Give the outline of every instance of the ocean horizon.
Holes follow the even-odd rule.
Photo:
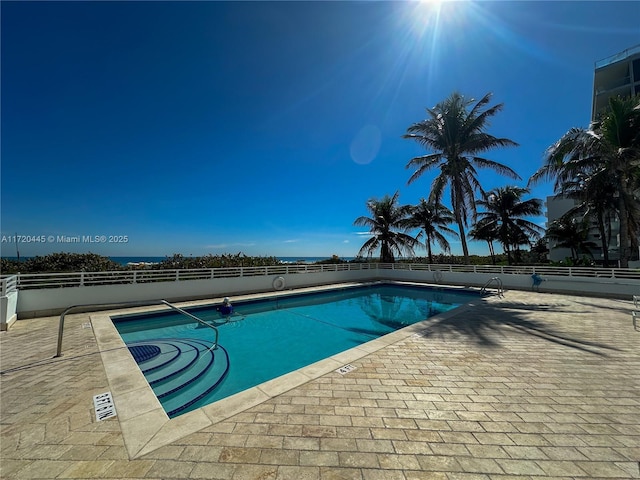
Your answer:
[[[108,257],[115,262],[125,265],[129,263],[158,263],[170,257],[165,256],[159,257],[145,257],[141,256],[115,257]],[[326,256],[322,257],[310,256],[294,256],[280,257],[276,256],[277,260],[283,263],[293,263],[297,262],[312,263],[319,261],[330,259],[332,257]],[[352,260],[356,257],[339,257],[343,260]]]
[[[168,256],[108,256],[109,259],[124,266],[131,263],[159,263],[168,258],[171,258]],[[330,256],[292,256],[280,257],[276,256],[277,260],[283,263],[294,263],[298,262],[311,263],[330,259]],[[25,261],[36,256],[21,256],[20,260]],[[356,257],[339,257],[340,259],[348,261],[352,260]],[[11,260],[16,260],[19,258],[15,256],[6,256],[5,258]]]

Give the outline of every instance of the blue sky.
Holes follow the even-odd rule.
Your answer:
[[[524,180],[518,183],[485,171],[479,176],[485,189],[511,184],[523,185],[541,164],[543,151],[571,127],[589,125],[595,61],[640,43],[640,3],[634,2],[247,2],[2,2],[1,229],[3,255],[15,255],[15,246],[7,237],[17,234],[46,240],[19,244],[22,257],[61,251],[92,252],[115,256],[227,253],[285,256],[354,256],[367,237],[352,221],[367,213],[366,200],[400,191],[400,203],[413,204],[427,195],[435,171],[408,186],[407,161],[423,152],[418,145],[401,138],[409,125],[425,118],[425,111],[456,90],[473,99],[493,91],[493,103],[504,103],[504,110],[493,119],[488,132],[517,141],[521,147],[496,150],[486,156],[514,168]],[[60,243],[58,236],[106,236],[107,242]],[[531,196],[543,198],[552,193],[548,184],[534,188]],[[470,244],[471,253],[487,254],[484,244]],[[116,236],[127,236],[126,243],[109,243]],[[460,244],[452,241],[453,254],[461,254]]]

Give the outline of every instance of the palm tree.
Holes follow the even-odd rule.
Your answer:
[[[495,265],[496,263],[495,250],[493,244],[493,242],[498,240],[497,234],[489,223],[481,220],[476,222],[472,228],[468,232],[470,238],[474,240],[482,241],[486,241],[488,245],[490,255],[492,259],[492,264]]]
[[[546,235],[536,241],[532,246],[530,250],[531,259],[531,263],[546,263],[548,259],[549,248],[548,248]]]
[[[443,205],[438,203],[428,202],[423,198],[421,198],[419,204],[413,207],[409,222],[409,226],[422,229],[417,238],[418,240],[423,233],[425,238],[425,245],[428,255],[429,263],[433,264],[432,250],[431,245],[436,242],[445,252],[450,252],[450,244],[441,232],[453,235],[457,237],[457,233],[447,226],[455,221],[455,219],[451,211]]]
[[[478,156],[484,152],[496,147],[517,146],[515,142],[505,138],[497,138],[485,132],[489,119],[502,109],[502,103],[485,109],[491,98],[490,92],[472,106],[475,100],[469,100],[455,91],[451,96],[427,111],[428,118],[409,127],[403,138],[413,139],[432,153],[411,159],[405,167],[410,168],[417,168],[408,181],[409,185],[427,171],[433,168],[439,168],[440,172],[432,182],[429,202],[440,203],[444,190],[448,185],[450,192],[452,209],[459,231],[465,263],[469,261],[465,230],[469,216],[475,217],[475,192],[484,193],[477,177],[477,168],[488,168],[514,179],[520,178],[512,169],[500,163]]]
[[[511,266],[512,260],[512,251],[520,245],[531,244],[531,240],[537,240],[545,229],[522,217],[538,216],[542,214],[542,201],[538,199],[521,200],[523,196],[529,193],[529,189],[513,186],[493,188],[483,199],[477,200],[477,204],[486,210],[478,214],[479,218],[480,232],[492,232],[494,236],[502,245],[507,256],[508,262]]]
[[[404,251],[413,256],[413,249],[418,241],[405,232],[410,228],[408,220],[411,213],[411,206],[401,206],[397,204],[399,192],[395,192],[393,196],[386,195],[380,200],[373,198],[367,202],[367,207],[372,217],[361,216],[354,221],[354,225],[369,227],[371,236],[363,245],[358,253],[359,256],[366,252],[370,256],[376,249],[380,248],[380,261],[384,263],[394,263],[396,254],[401,255]]]
[[[592,217],[596,219],[601,244],[604,268],[609,266],[609,248],[611,233],[611,225],[617,212],[616,190],[610,176],[604,170],[590,175],[578,174],[578,181],[566,181],[562,187],[563,195],[574,200],[577,204],[565,213],[571,217],[582,217],[586,221]]]
[[[570,248],[573,261],[578,261],[581,254],[587,254],[592,257],[591,249],[596,246],[595,243],[587,240],[589,231],[588,222],[583,219],[579,220],[568,215],[564,215],[558,219],[554,220],[549,226],[546,233],[547,238],[557,241],[556,247]]]
[[[640,208],[635,193],[640,186],[640,96],[626,98],[614,97],[609,100],[609,106],[601,120],[592,124],[589,129],[572,128],[547,150],[545,164],[529,180],[530,185],[544,179],[555,179],[554,189],[556,193],[563,194],[577,182],[582,182],[585,200],[597,190],[601,196],[608,191],[607,201],[615,203],[620,225],[620,266],[626,268],[631,255],[631,245],[638,245],[638,228],[640,224]],[[606,190],[601,189],[605,185],[609,185]]]

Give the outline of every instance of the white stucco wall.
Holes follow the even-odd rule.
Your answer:
[[[542,275],[543,282],[538,289],[542,292],[573,294],[589,296],[600,296],[625,299],[631,299],[633,295],[640,295],[640,280],[597,277],[577,277]],[[501,275],[480,273],[452,272],[442,271],[436,277],[435,272],[402,270],[384,270],[383,275],[389,280],[422,282],[480,287],[484,286],[487,281],[496,276],[502,280],[504,289],[530,290],[533,282],[530,274],[507,274]],[[488,288],[491,291],[495,291],[496,283],[491,283]]]
[[[273,281],[281,275],[256,276],[130,284],[21,290],[17,299],[17,311],[20,318],[28,318],[60,314],[65,309],[73,305],[155,300],[164,299],[172,301],[213,298],[255,292],[274,291]],[[286,289],[317,285],[374,280],[388,280],[481,287],[497,274],[439,271],[394,269],[339,271],[330,271],[314,273],[297,273],[283,274]],[[540,286],[541,292],[578,294],[628,299],[640,293],[640,280],[596,277],[575,277],[543,275],[544,281]],[[532,286],[531,274],[503,274],[498,276],[502,281],[505,289],[529,290]],[[492,292],[497,286],[493,283],[488,287]],[[7,312],[12,306],[7,302]]]
[[[298,288],[307,286],[357,281],[375,280],[376,270],[355,270],[353,271],[344,271],[312,273],[295,273],[278,275],[219,278],[203,280],[193,280],[77,287],[23,290],[19,292],[18,310],[20,318],[29,318],[59,314],[68,307],[74,305],[154,300],[164,299],[168,301],[175,301],[222,297],[254,292],[274,291],[273,281],[280,276],[285,279],[285,289]]]
[[[13,291],[4,296],[0,296],[0,330],[3,331],[8,329],[11,325],[17,318],[18,291]]]

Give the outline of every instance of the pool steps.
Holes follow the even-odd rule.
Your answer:
[[[191,399],[185,403],[181,393],[177,391],[160,399],[163,406],[168,412],[169,417],[176,416],[192,406],[197,405],[199,401],[214,391],[219,384],[223,381],[227,374],[229,369],[229,361],[227,352],[223,347],[219,346],[213,353],[215,357],[210,366],[206,375],[203,374],[191,380],[188,387],[190,391],[188,397]],[[212,384],[211,381],[212,377],[216,379]]]
[[[179,358],[182,352],[181,348],[174,344],[157,341],[152,343],[154,345],[160,347],[160,355],[157,356],[144,362],[144,369],[141,368],[150,384],[157,379],[151,374],[156,371],[163,368],[167,364],[169,364]],[[139,365],[142,363],[136,359]],[[140,342],[135,345],[137,345],[143,342]]]
[[[135,342],[128,345],[137,362],[166,412],[171,417],[183,412],[215,389],[226,376],[229,368],[229,361],[227,351],[219,344],[214,350],[207,344],[197,339],[185,338],[163,339],[149,340],[142,342]],[[158,353],[150,358],[140,358],[134,353],[138,347],[154,347]],[[211,378],[215,379],[212,384]]]

